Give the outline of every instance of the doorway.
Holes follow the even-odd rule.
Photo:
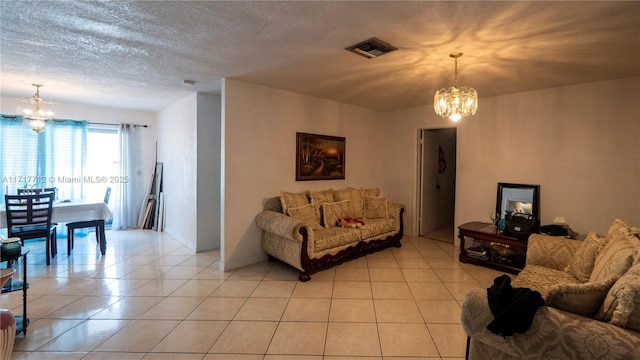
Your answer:
[[[419,161],[418,182],[418,232],[420,236],[447,242],[454,243],[455,184],[456,174],[456,157],[457,133],[456,128],[441,128],[437,129],[419,129],[419,142],[418,157]]]

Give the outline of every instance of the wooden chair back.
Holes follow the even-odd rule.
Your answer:
[[[57,199],[57,188],[55,187],[51,187],[49,188],[38,188],[40,189],[32,188],[34,189],[26,188],[21,188],[17,189],[17,194],[20,195],[29,195],[45,193],[54,193],[54,200]]]
[[[45,233],[48,232],[51,226],[53,200],[55,195],[52,193],[43,192],[39,194],[27,195],[5,195],[5,200],[8,234],[11,238],[14,232],[18,232],[27,227],[42,227]]]

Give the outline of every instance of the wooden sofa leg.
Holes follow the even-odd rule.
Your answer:
[[[469,360],[470,343],[470,338],[468,335],[467,338],[466,345],[465,360]]]
[[[306,282],[310,280],[311,278],[311,277],[308,273],[301,271],[300,272],[299,277],[298,279],[302,282]]]

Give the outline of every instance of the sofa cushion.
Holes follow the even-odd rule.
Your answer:
[[[322,213],[321,204],[327,203],[334,202],[334,192],[331,188],[327,190],[317,191],[313,191],[309,193],[310,200],[312,205],[318,222],[322,224]]]
[[[628,226],[623,220],[619,219],[615,219],[613,223],[609,228],[607,234],[607,239],[611,239],[617,231],[623,228],[627,228]]]
[[[379,188],[363,188],[362,191],[363,196],[369,196],[376,197],[380,196],[380,192]]]
[[[600,252],[596,258],[593,270],[590,277],[589,282],[598,282],[612,278],[618,278],[630,268],[637,253],[640,249],[640,239],[632,234],[629,227],[621,227],[611,233],[606,245]]]
[[[377,197],[365,196],[364,217],[366,219],[384,219],[388,218],[387,205],[387,199],[384,197]]]
[[[563,271],[573,258],[577,250],[582,246],[583,242],[579,240],[574,240],[550,236],[542,234],[532,234],[528,240],[526,264],[530,264],[543,266]]]
[[[349,213],[350,211],[350,200],[345,200],[341,201],[327,203],[323,203],[321,206],[323,217],[323,223],[325,228],[329,228],[337,226],[337,220],[343,218],[350,217]]]
[[[608,321],[615,325],[628,328],[636,331],[640,331],[640,262],[632,266],[624,275],[617,280],[608,293],[601,308],[597,314],[596,319],[604,321]]]
[[[582,283],[576,284],[572,283],[558,284],[550,288],[547,295],[546,300],[547,305],[562,310],[577,314],[583,316],[593,318],[601,307],[604,299],[616,279],[612,278],[598,283]]]
[[[346,245],[354,244],[361,240],[360,232],[353,228],[332,227],[330,228],[325,228],[317,230],[314,230],[314,252],[318,252],[329,249],[334,249]]]
[[[579,281],[572,275],[562,270],[558,270],[543,266],[538,265],[528,264],[525,267],[512,282],[512,287],[520,287],[529,288],[540,292],[543,298],[546,300],[549,292],[553,287],[559,284],[579,284]]]
[[[334,192],[335,201],[339,201],[350,200],[350,212],[344,217],[360,218],[364,218],[364,197],[363,193],[360,189],[350,188],[337,190]]]
[[[588,281],[593,270],[596,257],[606,244],[606,238],[599,237],[596,232],[590,232],[565,269],[565,271],[577,278],[579,281],[584,283]]]
[[[294,218],[299,219],[305,223],[305,225],[310,227],[313,229],[320,229],[321,227],[319,223],[316,218],[313,208],[312,204],[307,204],[303,206],[288,208],[287,212],[289,216]]]
[[[281,204],[282,206],[283,214],[288,214],[287,210],[291,207],[300,207],[305,205],[309,203],[308,197],[306,192],[294,193],[282,191],[280,197]]]
[[[365,240],[380,235],[385,235],[389,232],[395,231],[395,226],[396,221],[392,219],[366,219],[365,224],[359,227],[361,234],[361,238]]]

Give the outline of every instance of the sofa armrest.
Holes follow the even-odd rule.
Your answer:
[[[307,233],[311,233],[313,230],[305,225],[301,220],[273,211],[270,211],[263,211],[257,215],[255,220],[258,227],[263,230],[288,239],[298,242],[302,242],[303,238],[300,229],[306,226],[307,230]]]
[[[551,268],[558,270],[563,270],[567,266],[582,243],[582,241],[556,237],[539,234],[532,234],[528,240],[528,245],[526,257],[526,264],[538,265]]]
[[[486,289],[473,289],[466,295],[462,308],[462,323],[464,331],[468,336],[496,349],[499,349],[515,358],[528,359],[622,359],[637,359],[637,350],[640,346],[640,333],[627,330],[610,324],[545,306],[538,309],[531,326],[527,332],[507,337],[501,337],[490,332],[485,327],[494,319],[488,304]]]

